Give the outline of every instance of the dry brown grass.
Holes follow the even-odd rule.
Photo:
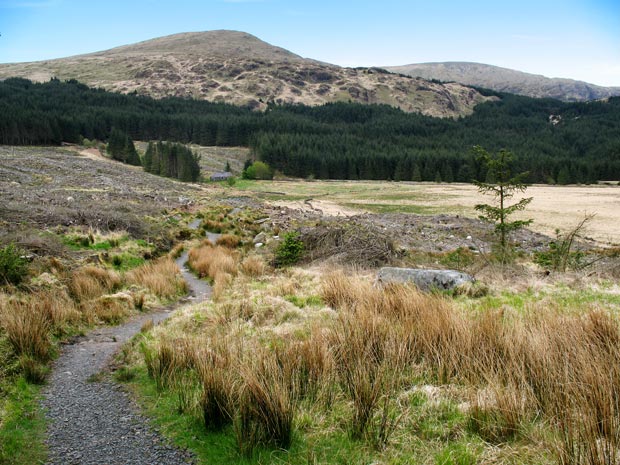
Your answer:
[[[187,286],[181,275],[177,265],[170,257],[165,257],[154,261],[149,262],[127,273],[126,280],[128,284],[133,284],[147,288],[150,292],[159,297],[165,299],[170,299],[174,297],[187,292]]]
[[[6,334],[15,354],[19,355],[28,356],[40,361],[47,361],[51,355],[52,346],[50,338],[51,325],[49,320],[33,301],[24,301],[13,299],[8,301],[0,313],[0,325]]]
[[[241,272],[247,276],[254,277],[254,278],[262,276],[266,273],[267,269],[267,265],[261,257],[255,255],[246,257],[241,263],[240,266]]]
[[[340,327],[336,334],[339,359],[346,386],[357,407],[354,419],[361,431],[377,401],[377,386],[367,380],[377,380],[378,375],[370,371],[373,364],[377,365],[390,354],[390,341],[395,341],[410,366],[422,367],[440,383],[465,383],[479,390],[470,410],[470,427],[489,442],[503,442],[518,434],[534,418],[542,416],[556,431],[560,439],[557,445],[562,463],[611,463],[620,446],[620,331],[617,319],[607,312],[591,311],[582,316],[548,311],[520,315],[497,311],[486,311],[478,315],[466,315],[442,299],[422,294],[408,287],[394,286],[381,290],[341,274],[327,275],[323,289],[323,298],[341,310]]]
[[[118,324],[127,318],[131,313],[134,307],[133,300],[130,294],[120,293],[113,295],[105,295],[87,302],[83,302],[81,305],[85,314],[92,314],[98,320],[107,324]]]
[[[292,370],[287,369],[288,361],[283,365],[273,352],[262,349],[257,351],[252,357],[247,357],[241,366],[240,372],[243,383],[240,391],[239,408],[239,419],[236,425],[237,436],[239,447],[242,452],[249,453],[259,444],[266,444],[281,449],[288,449],[292,443],[293,424],[296,408],[295,401],[296,397],[292,388],[295,384],[291,380]]]
[[[239,259],[239,253],[224,247],[219,246],[213,247],[207,245],[198,247],[190,250],[188,258],[189,265],[193,270],[197,272],[200,277],[207,277],[214,279],[220,273],[227,273],[231,275],[236,275],[237,271],[237,262]]]
[[[216,245],[225,247],[233,249],[238,247],[241,243],[241,239],[239,236],[231,234],[222,234],[216,241]]]
[[[321,281],[321,299],[335,310],[292,304],[317,295],[318,278],[309,271],[287,270],[268,280],[253,283],[245,273],[234,278],[228,272],[214,275],[218,303],[201,312],[201,319],[187,318],[180,333],[195,332],[195,339],[186,344],[177,340],[154,346],[144,360],[161,387],[172,384],[167,373],[178,373],[191,367],[200,374],[200,400],[196,400],[207,429],[218,429],[233,423],[240,450],[249,454],[258,444],[287,448],[298,408],[324,418],[327,412],[339,411],[337,428],[347,427],[352,438],[368,441],[381,450],[395,438],[405,437],[416,420],[409,418],[410,405],[400,402],[400,394],[412,389],[411,383],[421,379],[426,384],[456,387],[465,419],[460,422],[458,434],[475,434],[491,448],[531,446],[533,429],[543,451],[554,451],[560,464],[614,464],[620,445],[620,331],[617,318],[603,309],[577,314],[536,307],[520,313],[506,309],[486,309],[475,313],[458,307],[448,298],[422,293],[413,287],[393,285],[380,288],[349,271],[327,273]],[[200,246],[194,254],[197,262],[203,253],[212,255],[218,247]],[[281,330],[288,318],[293,319],[292,330]],[[298,313],[290,317],[291,307]]]
[[[172,258],[175,259],[179,257],[181,255],[185,248],[185,244],[181,243],[180,243],[176,245],[170,250],[170,251],[168,255]]]
[[[70,297],[63,287],[58,289],[50,289],[38,290],[32,293],[29,299],[29,305],[44,315],[49,322],[51,326],[57,330],[62,329],[65,325],[78,323],[82,317],[75,303]]]
[[[83,301],[91,299],[110,292],[119,287],[121,283],[121,279],[117,273],[113,271],[89,265],[78,269],[71,274],[69,284],[69,288],[71,293],[77,301]]]
[[[220,300],[233,281],[233,278],[231,274],[224,272],[218,272],[215,277],[213,286],[212,291],[212,297],[216,302]]]
[[[238,381],[233,370],[233,357],[229,347],[222,343],[212,339],[205,342],[202,348],[195,352],[195,362],[199,374],[202,387],[202,392],[200,400],[200,406],[204,423],[206,429],[211,431],[218,430],[233,422],[236,407],[238,392]]]

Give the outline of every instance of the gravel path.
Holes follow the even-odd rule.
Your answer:
[[[120,326],[99,328],[73,344],[65,346],[59,359],[55,362],[42,403],[49,421],[48,431],[49,465],[113,465],[177,465],[194,463],[191,453],[174,448],[150,426],[148,420],[138,413],[138,408],[121,386],[109,380],[92,381],[92,377],[104,370],[120,347],[138,332],[144,323],[151,319],[155,323],[161,322],[172,313],[166,309],[141,315]],[[184,265],[186,252],[176,261],[190,287],[192,304],[204,300],[211,294],[208,284],[195,278]]]

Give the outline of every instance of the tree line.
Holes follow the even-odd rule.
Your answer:
[[[0,143],[7,145],[44,145],[65,142],[79,143],[83,138],[112,141],[112,128],[116,128],[134,140],[160,140],[207,145],[251,147],[254,158],[266,162],[273,168],[291,176],[333,179],[381,179],[421,181],[466,182],[487,179],[485,169],[472,154],[471,147],[479,144],[494,152],[503,148],[514,153],[514,170],[529,172],[528,182],[557,183],[581,183],[620,179],[620,98],[612,98],[604,102],[566,103],[551,99],[538,99],[486,91],[496,99],[478,105],[472,115],[455,119],[445,119],[406,113],[390,106],[335,103],[314,107],[299,105],[269,105],[265,113],[226,104],[179,98],[154,99],[136,94],[123,95],[90,88],[73,80],[64,82],[54,79],[45,83],[33,83],[25,79],[13,78],[0,82]],[[171,169],[168,162],[163,171]]]
[[[145,171],[157,175],[174,178],[187,182],[194,182],[198,180],[200,176],[199,155],[194,153],[187,147],[178,143],[163,142],[150,142],[142,160],[142,164]]]

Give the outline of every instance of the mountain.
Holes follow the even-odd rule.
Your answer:
[[[268,102],[315,104],[338,101],[386,104],[398,107],[408,112],[419,112],[430,116],[453,117],[472,113],[474,105],[490,99],[475,90],[457,83],[444,84],[392,74],[377,68],[345,68],[301,57],[281,48],[268,44],[247,33],[222,30],[176,34],[86,55],[28,63],[0,64],[0,79],[11,77],[22,77],[35,81],[46,81],[53,77],[63,80],[75,79],[88,85],[125,93],[135,92],[156,97],[177,96],[225,102],[256,108],[265,108]]]
[[[497,91],[512,93],[536,98],[547,97],[554,98],[565,101],[584,101],[600,99],[620,95],[620,87],[604,87],[570,79],[552,78],[485,64],[466,62],[444,62],[440,63],[426,63],[387,67],[384,68],[393,72],[411,76],[437,80],[444,82],[457,82],[467,85],[491,89]]]

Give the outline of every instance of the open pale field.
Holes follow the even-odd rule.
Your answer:
[[[481,195],[475,186],[468,184],[449,184],[357,181],[291,181],[247,182],[238,183],[239,188],[257,193],[260,197],[280,205],[309,209],[319,209],[331,214],[341,213],[345,215],[366,212],[394,212],[424,214],[456,214],[471,217],[477,216],[474,206],[479,203],[493,203],[493,197]],[[514,216],[533,219],[531,230],[553,236],[556,229],[569,230],[587,214],[596,215],[589,223],[586,234],[601,244],[616,245],[620,243],[620,186],[561,186],[535,185],[528,188],[525,194],[534,198],[526,211]]]

